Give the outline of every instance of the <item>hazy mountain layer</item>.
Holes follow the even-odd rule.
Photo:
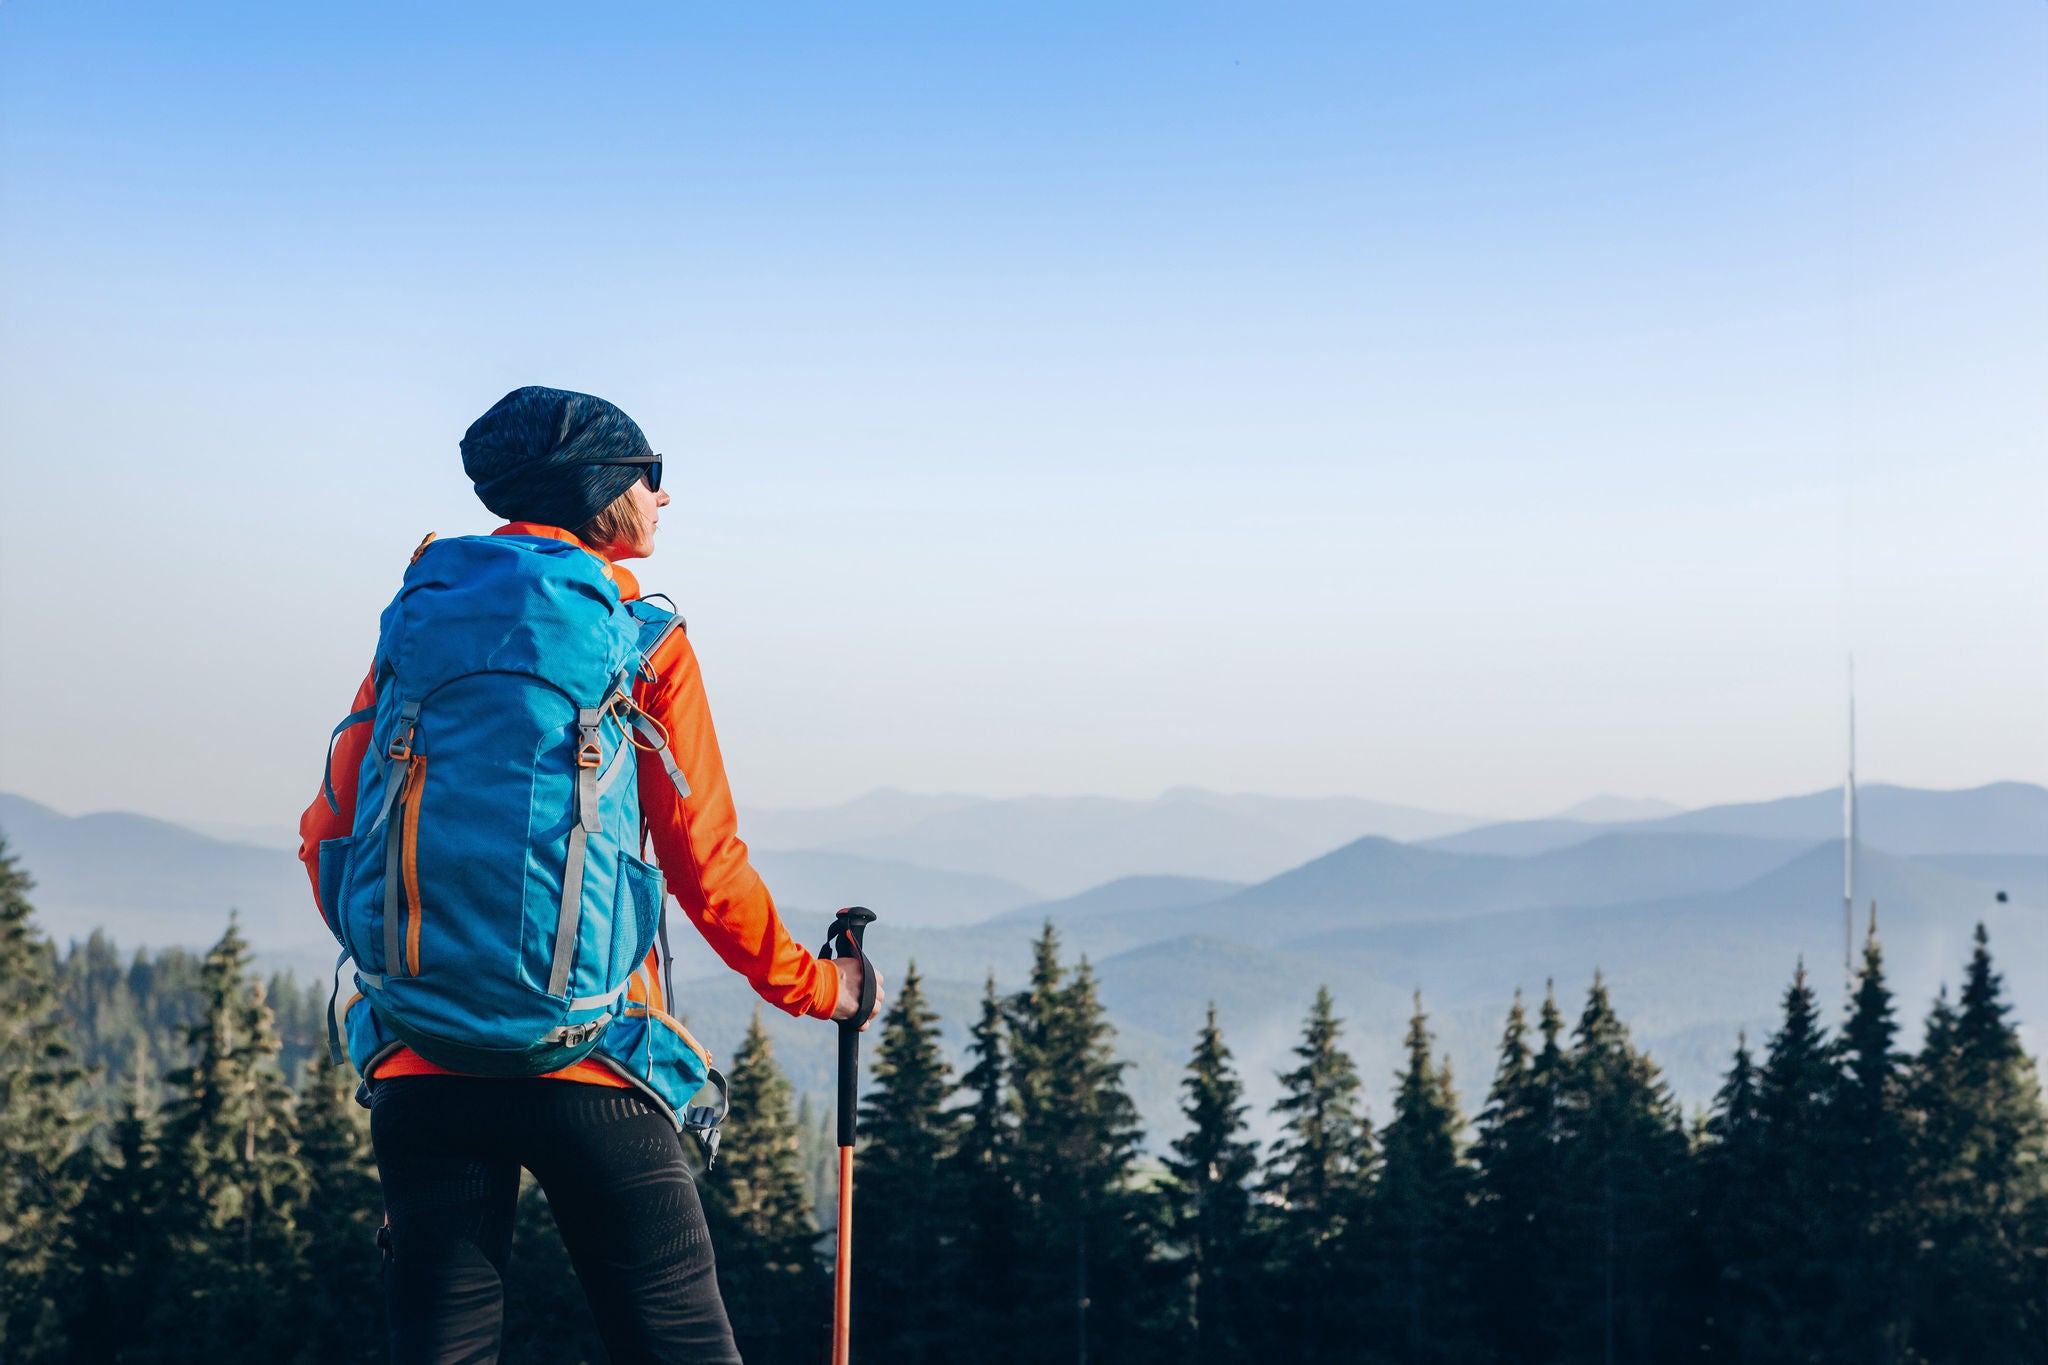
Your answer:
[[[1030,904],[1008,912],[1003,918],[1028,920],[1034,924],[1046,918],[1089,917],[1200,906],[1216,902],[1246,888],[1245,884],[1208,878],[1165,876],[1133,876],[1117,879],[1072,896]]]
[[[1281,941],[1252,941],[1221,920],[1213,933],[1186,932],[1135,944],[1117,916],[1062,920],[1069,956],[1090,952],[1155,1143],[1171,1137],[1180,1069],[1207,1003],[1215,1002],[1257,1113],[1269,1104],[1304,1011],[1319,983],[1332,987],[1381,1118],[1415,990],[1452,1058],[1468,1114],[1482,1101],[1502,1020],[1515,989],[1536,998],[1553,979],[1568,1019],[1575,1018],[1594,970],[1603,971],[1618,1004],[1689,1107],[1708,1100],[1742,1029],[1756,1042],[1774,1025],[1779,997],[1803,957],[1826,1000],[1839,999],[1842,949],[1839,849],[1822,844],[1738,888],[1663,899],[1366,924]],[[1867,850],[1860,867],[1861,884],[1876,902],[1908,1046],[1938,984],[1959,979],[1972,925],[1984,918],[2020,1016],[2036,1039],[2048,1025],[2048,900],[1995,902],[1990,886],[1924,863]],[[958,1046],[987,971],[1007,990],[1022,981],[1036,924],[1006,917],[971,930],[930,931],[878,928],[870,946],[893,980],[913,956],[931,983],[952,1041]],[[700,1032],[714,1048],[731,1048],[752,1006],[744,985],[721,976],[681,986]],[[770,1021],[798,1066],[821,1087],[829,1079],[831,1038],[801,1021]],[[1868,914],[1868,900],[1858,903],[1858,941]]]
[[[1093,960],[1155,1141],[1170,1136],[1180,1066],[1206,1003],[1214,1000],[1261,1109],[1315,987],[1327,981],[1351,1022],[1350,1041],[1378,1095],[1390,1079],[1412,992],[1419,989],[1454,1060],[1469,1109],[1479,1103],[1503,1011],[1517,985],[1533,993],[1554,977],[1571,1016],[1595,967],[1690,1103],[1706,1099],[1740,1028],[1761,1036],[1800,957],[1829,991],[1840,978],[1840,844],[1822,824],[1826,794],[1618,826],[1578,826],[1585,836],[1520,856],[1458,852],[1444,845],[1359,838],[1253,884],[1185,874],[1120,877],[1076,895],[1015,908],[1030,883],[817,850],[761,854],[761,863],[802,941],[818,938],[834,905],[863,899],[883,913],[872,947],[893,980],[916,957],[955,1041],[962,1037],[987,974],[1014,989],[1043,920],[1058,924],[1069,955]],[[1939,980],[1956,978],[1974,921],[1986,919],[2023,1022],[2048,1028],[2048,856],[2030,813],[2048,809],[2042,788],[2004,784],[1955,794],[1877,787],[1867,798],[1857,917],[1876,899],[1904,1017],[1915,1026]],[[60,939],[107,926],[123,947],[208,944],[233,906],[270,962],[322,973],[329,949],[296,861],[285,852],[208,839],[172,824],[125,814],[68,818],[20,798],[0,796],[0,826],[35,877],[41,924]],[[729,1051],[753,1008],[753,993],[688,932],[677,935],[682,1004],[715,1050]],[[812,1021],[770,1020],[801,1083],[822,1092],[828,1082],[833,1031]],[[1875,845],[1881,835],[1922,856],[1906,859]],[[972,805],[919,820],[970,814]]]
[[[313,905],[308,878],[294,855],[280,850],[220,841],[172,823],[132,814],[108,813],[69,817],[21,797],[0,793],[0,832],[38,883],[32,895],[42,929],[60,942],[104,927],[123,947],[208,944],[219,936],[228,910],[239,910],[251,941],[266,949],[316,951],[333,942]]]
[[[971,802],[916,815],[894,829],[876,829],[877,802],[911,816],[909,799],[879,793],[845,808],[844,828],[833,811],[750,814],[744,823],[752,840],[765,846],[789,847],[783,840],[798,831],[815,847],[951,870],[982,873],[1065,896],[1114,879],[1135,875],[1182,875],[1246,882],[1263,879],[1369,833],[1410,840],[1448,833],[1474,824],[1470,818],[1351,798],[1287,799],[1177,789],[1151,801],[1040,797]]]
[[[2006,781],[1958,791],[1937,791],[1876,784],[1859,789],[1858,819],[1860,839],[1875,847],[1905,855],[1967,853],[2048,854],[2048,787]],[[1523,855],[1566,846],[1622,828],[1821,841],[1840,838],[1843,822],[1841,789],[1829,788],[1815,793],[1765,802],[1713,806],[1658,819],[1631,821],[1621,826],[1560,818],[1488,825],[1426,840],[1431,846],[1454,852]]]
[[[856,904],[890,907],[893,921],[931,927],[967,924],[1039,900],[1039,893],[1001,878],[921,867],[906,863],[832,852],[767,850],[751,852],[751,859],[781,907],[831,914],[839,907]]]
[[[207,943],[216,937],[225,911],[239,910],[252,943],[269,954],[323,950],[330,940],[312,902],[308,881],[294,851],[216,839],[176,824],[122,812],[70,817],[20,797],[0,794],[0,830],[39,881],[35,899],[44,929],[61,940],[104,928],[123,946]],[[924,925],[962,924],[1041,899],[1041,893],[1000,879],[837,853],[769,851],[755,854],[755,863],[782,904],[794,912],[834,910],[840,905],[868,902],[889,907],[896,922]]]

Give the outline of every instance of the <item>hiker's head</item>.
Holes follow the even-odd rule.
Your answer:
[[[615,405],[590,395],[530,385],[506,394],[469,428],[460,444],[465,468],[486,508],[510,521],[527,521],[574,530],[589,544],[617,559],[650,553],[658,508],[669,500],[646,485],[658,479],[659,460],[638,425]]]

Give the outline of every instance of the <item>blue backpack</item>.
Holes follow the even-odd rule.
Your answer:
[[[660,724],[633,703],[634,681],[654,678],[649,660],[682,618],[647,601],[624,602],[601,561],[576,544],[529,536],[472,536],[423,543],[382,619],[373,670],[375,703],[337,726],[371,723],[352,832],[319,847],[321,903],[357,982],[357,995],[330,1010],[330,1035],[365,1075],[400,1045],[449,1070],[481,1076],[540,1076],[592,1057],[657,1100],[680,1123],[714,1135],[719,1112],[691,1109],[688,1102],[714,1073],[708,1056],[673,1017],[662,873],[639,856],[643,830],[635,771],[639,752],[658,754],[680,796],[689,794]],[[659,940],[667,999],[659,1006],[626,1000],[627,983]]]

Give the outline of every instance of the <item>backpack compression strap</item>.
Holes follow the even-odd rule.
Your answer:
[[[657,722],[636,708],[632,723],[634,729],[650,742],[653,751],[659,755],[665,770],[680,799],[689,798],[691,790],[672,753],[666,732]]]
[[[575,949],[588,835],[602,830],[599,808],[599,783],[603,761],[600,733],[602,708],[579,708],[577,715],[577,822],[570,832],[548,993],[559,996],[566,993]]]
[[[323,793],[331,809],[337,816],[341,814],[336,792],[332,782],[332,761],[334,744],[342,733],[354,725],[374,719],[375,705],[349,713],[332,731],[327,749],[323,777]]]

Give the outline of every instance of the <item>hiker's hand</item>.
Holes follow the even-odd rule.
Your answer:
[[[838,997],[831,1018],[837,1023],[854,1017],[859,1008],[863,982],[862,960],[857,957],[831,959],[832,965],[837,968],[839,976]],[[883,988],[884,980],[880,969],[875,969],[875,992],[873,1009],[867,1020],[862,1021],[861,1031],[866,1031],[869,1023],[882,1012],[885,996]]]

